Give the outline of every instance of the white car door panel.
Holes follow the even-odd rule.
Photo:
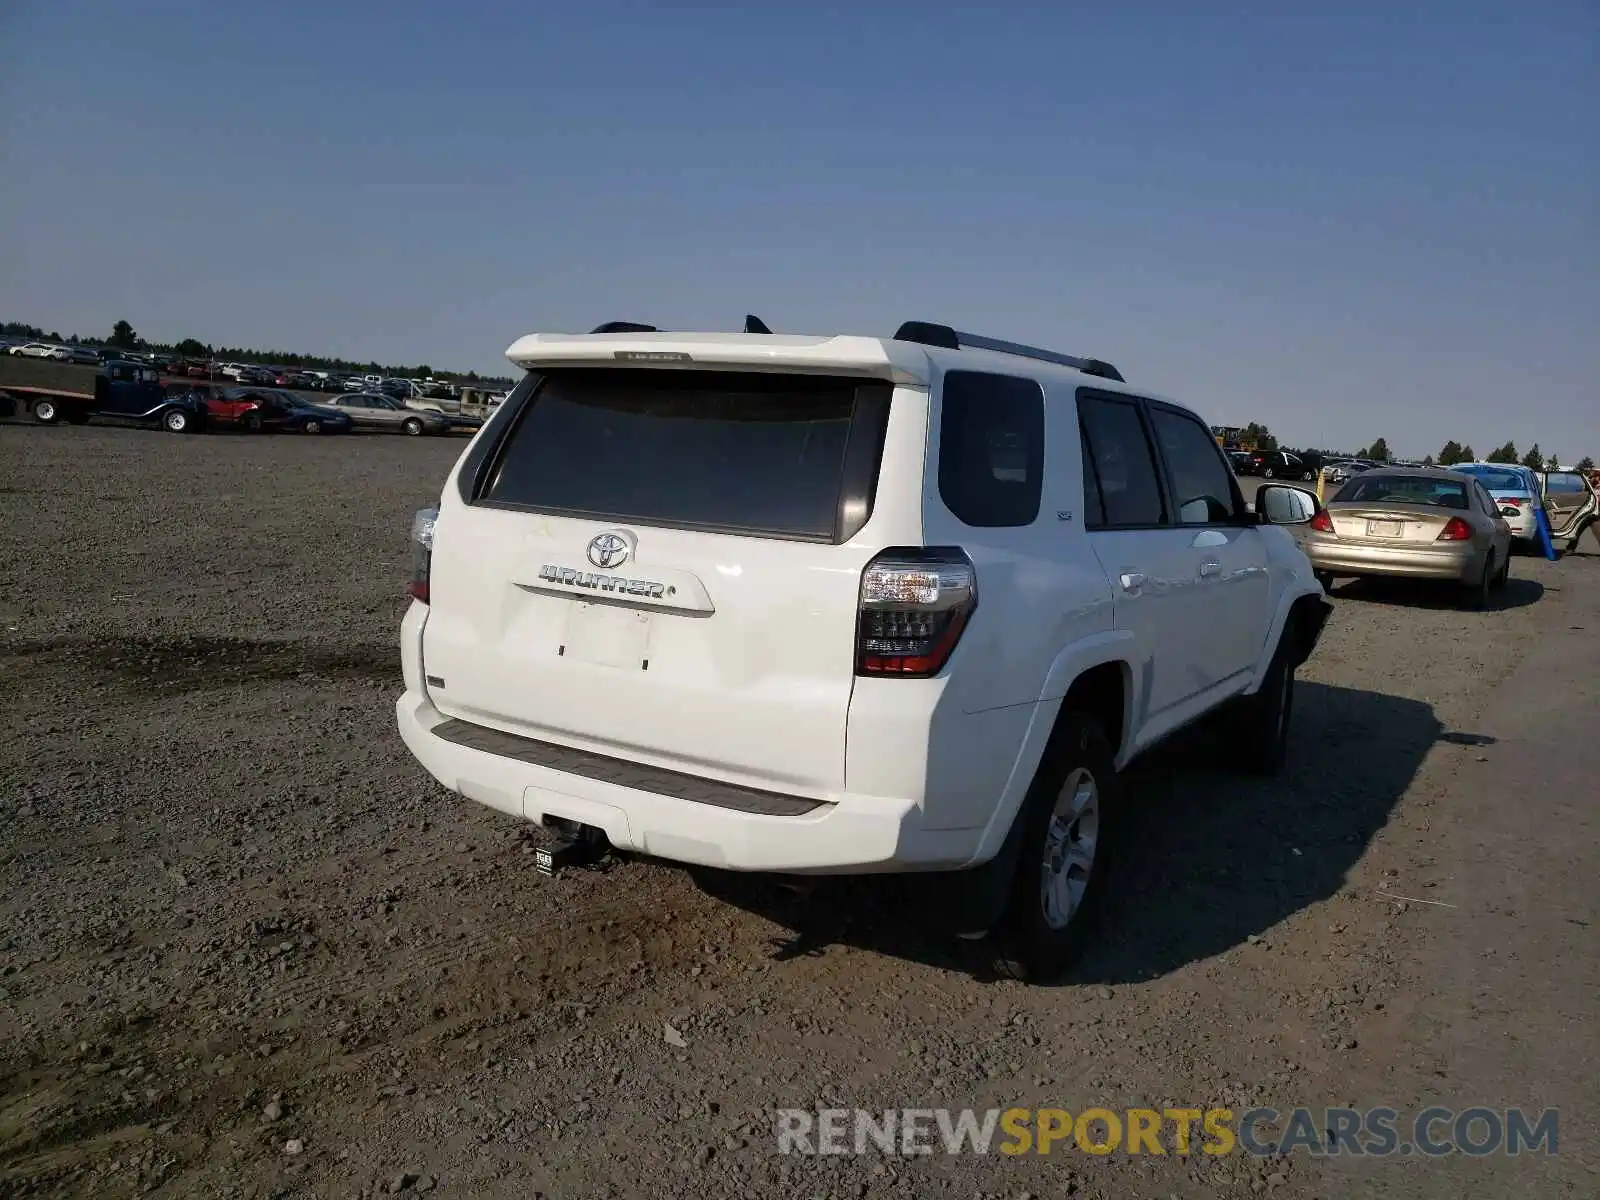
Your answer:
[[[1172,406],[1153,402],[1149,406],[1150,423],[1165,466],[1168,486],[1189,549],[1197,556],[1197,592],[1182,616],[1190,623],[1191,643],[1187,650],[1197,686],[1190,694],[1225,685],[1231,680],[1247,678],[1259,655],[1259,633],[1269,614],[1270,588],[1266,549],[1259,530],[1250,519],[1234,477],[1212,433],[1190,413]]]

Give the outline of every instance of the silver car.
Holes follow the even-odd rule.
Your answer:
[[[1474,476],[1447,469],[1378,468],[1351,478],[1306,527],[1303,548],[1325,590],[1339,577],[1395,576],[1456,582],[1467,586],[1477,606],[1487,607],[1491,590],[1503,585],[1509,575],[1512,532],[1493,498]]]
[[[1543,488],[1539,475],[1529,468],[1516,464],[1465,463],[1455,465],[1452,469],[1475,477],[1491,495],[1511,529],[1514,538],[1530,544],[1538,542],[1537,513],[1544,508]]]
[[[333,397],[326,404],[350,415],[356,428],[404,433],[411,436],[419,436],[425,433],[438,435],[450,432],[451,423],[440,414],[432,411],[410,409],[389,397],[373,393],[351,393]]]

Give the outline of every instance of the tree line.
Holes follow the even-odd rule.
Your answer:
[[[1428,455],[1422,460],[1425,466],[1448,466],[1479,461],[1502,464],[1518,464],[1540,471],[1562,470],[1557,455],[1544,456],[1536,442],[1525,454],[1520,454],[1514,442],[1509,441],[1480,460],[1471,445],[1451,440],[1446,442],[1437,455]],[[1285,451],[1303,456],[1318,455],[1324,458],[1346,457],[1384,463],[1392,462],[1393,457],[1384,438],[1380,437],[1370,444],[1351,453],[1309,447],[1298,449],[1283,446],[1264,424],[1253,422],[1239,430],[1243,442],[1265,452]],[[1586,455],[1572,468],[1579,471],[1595,470],[1593,457]]]
[[[20,322],[0,322],[0,336],[75,346],[103,346],[128,351],[167,353],[180,358],[211,361],[217,360],[354,374],[376,374],[406,378],[434,378],[437,372],[428,364],[415,365],[381,364],[375,361],[357,362],[336,357],[275,350],[264,351],[246,347],[215,346],[193,338],[184,338],[174,342],[152,341],[140,336],[128,320],[117,320],[107,338],[84,338],[75,333],[64,337],[59,332]],[[474,383],[510,384],[511,379],[501,377],[480,377],[476,371],[439,373],[439,377]]]

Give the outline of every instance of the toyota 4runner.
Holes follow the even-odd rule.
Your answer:
[[[793,874],[920,873],[958,933],[993,947],[998,965],[1023,979],[1059,974],[1082,944],[1123,808],[1118,772],[1159,739],[1226,705],[1235,727],[1231,760],[1270,773],[1283,762],[1296,671],[1319,639],[1329,604],[1288,529],[1319,511],[1309,491],[1269,483],[1248,504],[1208,425],[1185,407],[1128,385],[1111,365],[911,321],[890,338],[773,335],[753,317],[743,333],[672,333],[616,322],[587,335],[530,334],[507,350],[524,375],[450,471],[439,503],[414,521],[415,572],[401,639],[405,691],[397,703],[399,731],[415,757],[448,789],[577,839],[712,868]]]

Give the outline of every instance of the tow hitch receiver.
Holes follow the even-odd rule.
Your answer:
[[[550,820],[547,825],[557,835],[551,844],[537,847],[535,855],[536,868],[540,874],[553,877],[564,868],[591,864],[604,857],[610,845],[602,831],[593,827],[562,820]]]

